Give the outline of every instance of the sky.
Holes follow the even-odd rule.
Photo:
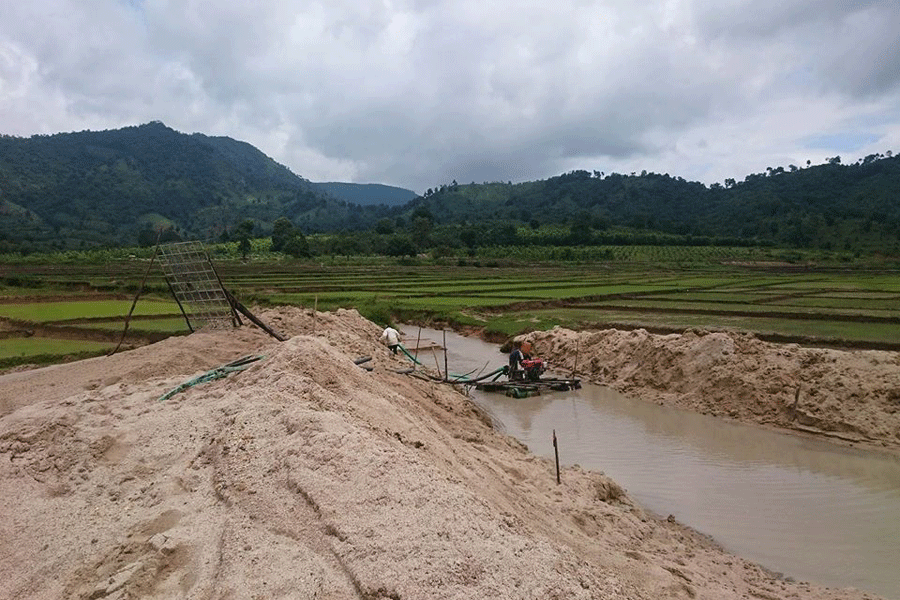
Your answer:
[[[308,180],[389,184],[420,192],[449,182],[534,181],[576,169],[623,173],[652,171],[710,184],[780,166],[818,164],[836,155],[846,164],[873,153],[900,152],[900,5],[897,0],[459,0],[258,0],[254,2],[231,0],[0,0],[0,133],[20,136],[118,128],[157,120],[180,132],[227,136],[249,143]]]

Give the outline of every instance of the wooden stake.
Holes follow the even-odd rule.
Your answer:
[[[556,470],[556,478],[558,486],[561,482],[560,477],[560,473],[559,460],[557,439],[555,429],[553,431],[553,444],[555,456]]]
[[[260,320],[254,315],[228,291],[223,288],[227,298],[234,308],[246,317],[253,323],[259,327],[264,331],[279,341],[286,341],[287,338],[273,330]]]
[[[439,377],[442,377],[440,368],[436,354],[434,347],[431,348],[435,362]]]
[[[147,269],[141,281],[130,309],[126,317],[122,335],[116,347],[106,355],[110,356],[114,354],[118,351],[125,339],[129,326],[131,317],[135,308],[137,302],[142,292],[147,279],[159,250],[162,231],[161,229],[158,233],[157,239],[154,251]]]
[[[164,278],[167,284],[169,289],[175,300],[186,322],[187,326],[191,333],[195,332],[194,331],[189,318],[184,309],[182,304],[179,299],[168,277],[164,275]]]
[[[208,263],[213,272],[220,287],[226,295],[229,300],[229,304],[231,309],[233,322],[233,326],[237,327],[239,326],[243,326],[243,323],[234,304],[231,303],[231,298],[225,288],[208,254],[204,251]]]
[[[417,341],[416,346],[414,353],[414,365],[418,364],[418,360],[417,359],[418,353],[421,337],[421,326],[419,326]]]
[[[445,365],[444,374],[444,380],[447,381],[449,380],[448,359],[448,354],[446,340],[446,330],[442,330],[443,332],[443,341],[444,361]]]

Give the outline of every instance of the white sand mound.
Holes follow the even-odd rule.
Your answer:
[[[538,352],[564,371],[575,368],[595,381],[636,397],[724,417],[804,431],[856,443],[893,449],[900,449],[900,353],[878,351],[846,351],[762,342],[751,335],[717,332],[689,331],[683,334],[655,335],[644,330],[579,332],[555,327],[552,331],[529,334]]]
[[[253,598],[765,598],[864,598],[863,594],[788,582],[724,553],[714,543],[684,527],[648,516],[605,476],[575,468],[564,471],[558,487],[550,464],[529,454],[521,444],[492,430],[481,412],[452,388],[393,372],[406,365],[376,342],[381,330],[352,311],[316,315],[299,309],[259,311],[274,328],[294,337],[280,344],[256,330],[201,333],[113,356],[0,377],[0,599]],[[157,398],[186,379],[244,355],[266,355],[245,371],[187,389],[164,401]],[[354,358],[373,356],[371,373],[353,364]]]

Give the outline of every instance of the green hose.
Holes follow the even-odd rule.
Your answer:
[[[158,401],[163,401],[168,399],[178,393],[196,385],[223,378],[231,373],[246,370],[252,363],[264,358],[264,355],[248,355],[209,371],[203,374],[186,381],[158,398]]]
[[[508,372],[508,366],[505,365],[484,375],[474,378],[467,377],[471,373],[463,374],[449,374],[446,380],[452,383],[457,383],[465,385],[472,384],[482,381],[492,376],[496,379],[500,376]],[[406,348],[402,344],[398,347],[415,365],[423,365],[417,358],[410,354]]]

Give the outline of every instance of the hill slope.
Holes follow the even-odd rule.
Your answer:
[[[70,248],[102,244],[135,244],[141,229],[171,227],[184,238],[213,238],[249,217],[259,223],[258,233],[265,232],[278,217],[286,216],[307,229],[346,227],[357,207],[331,197],[247,143],[227,138],[175,132],[158,121],[139,126],[100,132],[88,131],[27,138],[0,137],[0,238],[9,247],[25,246]]]
[[[407,189],[379,184],[361,184],[332,182],[312,183],[319,190],[338,199],[363,206],[375,205],[398,206],[408,203],[419,195]]]
[[[835,157],[826,164],[801,169],[792,165],[709,186],[664,174],[610,174],[578,170],[541,181],[438,186],[419,197],[409,190],[376,184],[310,183],[248,144],[224,137],[179,133],[158,122],[111,131],[71,133],[23,138],[0,136],[0,251],[134,244],[140,239],[156,239],[151,230],[170,228],[183,238],[213,239],[249,218],[257,224],[255,235],[268,235],[275,220],[284,215],[305,232],[371,230],[381,218],[389,218],[385,231],[411,226],[411,234],[420,246],[428,246],[430,225],[454,225],[456,238],[435,242],[448,246],[472,245],[480,238],[485,245],[527,243],[578,245],[616,243],[616,235],[627,229],[631,239],[653,244],[653,235],[679,236],[684,243],[700,243],[714,237],[732,243],[761,244],[900,254],[900,156],[874,154],[848,166]],[[498,226],[551,224],[574,228],[570,236],[527,241],[498,233]]]
[[[764,174],[750,174],[742,181],[727,180],[725,185],[708,186],[676,177],[645,172],[639,175],[577,171],[538,181],[519,183],[449,184],[426,192],[408,211],[425,210],[438,223],[516,222],[522,224],[560,224],[580,228],[585,242],[590,242],[590,229],[596,242],[603,243],[603,232],[613,228],[692,237],[725,237],[790,246],[846,250],[888,251],[900,255],[900,156],[873,155],[851,165],[841,165],[836,157],[828,164],[806,168],[772,169]]]

